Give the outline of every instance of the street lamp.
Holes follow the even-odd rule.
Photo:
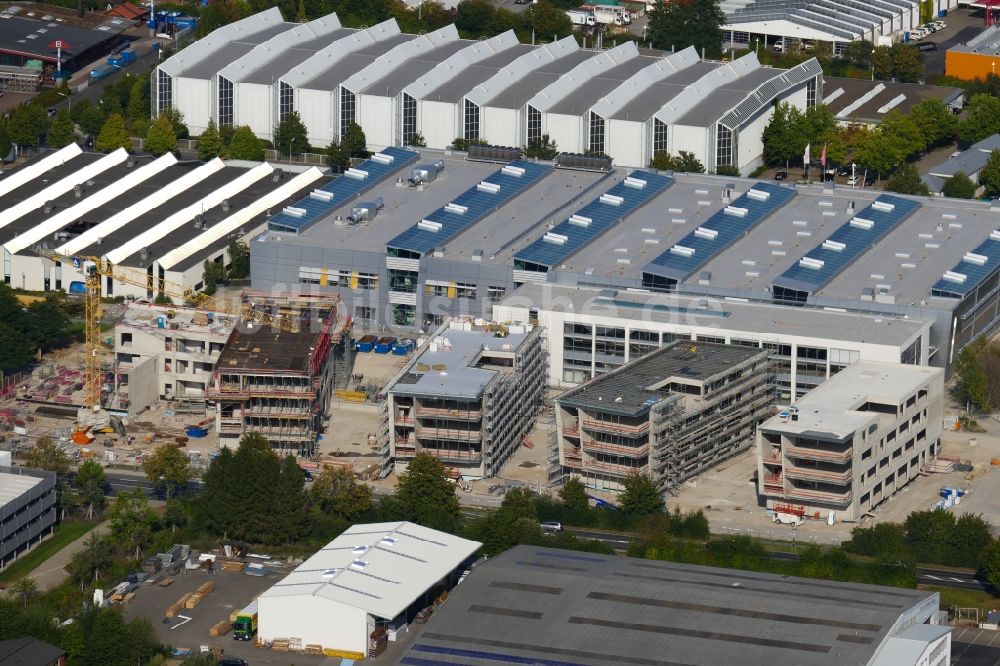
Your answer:
[[[289,142],[289,158],[291,162],[294,162],[292,151],[292,147],[295,141],[295,137],[293,137]]]
[[[755,52],[758,56],[759,54],[759,45],[760,41],[759,37],[755,39],[755,45],[756,43]]]
[[[874,81],[875,63],[875,49],[873,48],[872,52],[872,56],[871,58],[872,62],[871,77],[871,81]]]
[[[68,110],[71,114],[71,98],[70,94],[64,93],[59,91],[55,91],[57,94],[67,99],[68,109]]]

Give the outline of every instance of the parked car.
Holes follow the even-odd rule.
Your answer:
[[[847,166],[843,165],[837,168],[837,175],[842,177],[846,177],[851,175],[851,169]]]
[[[861,175],[855,175],[849,177],[847,181],[848,186],[854,187],[860,184],[861,180]]]
[[[543,531],[550,532],[559,532],[564,530],[563,526],[560,522],[554,521],[549,521],[543,522],[540,526]]]
[[[933,42],[922,42],[917,45],[918,50],[922,52],[927,51],[937,51],[938,47],[937,43]]]
[[[47,113],[50,118],[55,116],[57,113],[57,109],[54,107],[50,107],[47,109]]]
[[[874,174],[869,172],[865,177],[864,182],[865,186],[871,186],[875,184],[876,180],[876,174]]]
[[[315,479],[311,471],[306,469],[301,469],[303,477],[305,482],[311,482]]]
[[[778,181],[782,181],[786,179],[788,175],[787,171],[783,170],[779,170],[774,176],[774,180]]]

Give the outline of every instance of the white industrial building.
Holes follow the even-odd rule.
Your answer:
[[[279,638],[322,647],[327,653],[357,660],[368,658],[370,637],[377,627],[384,627],[392,633],[405,631],[418,612],[429,605],[441,592],[453,588],[470,558],[482,544],[407,522],[354,525],[299,566],[258,598],[258,634],[261,641],[270,642]]]
[[[184,289],[202,289],[205,260],[229,264],[228,247],[231,240],[244,240],[263,225],[269,213],[296,199],[325,177],[319,168],[293,168],[292,174],[266,163],[225,162],[219,158],[203,163],[181,162],[170,153],[161,157],[133,156],[120,149],[107,155],[83,152],[77,144],[44,154],[0,180],[0,236],[5,284],[29,290],[82,291],[82,267],[54,262],[47,257],[57,255],[74,258],[79,265],[85,257],[102,257],[116,266],[119,273],[141,281],[108,280],[102,286],[106,296],[153,297],[157,283],[146,281],[157,277]]]
[[[153,100],[157,109],[177,106],[196,135],[213,117],[220,126],[248,125],[260,136],[271,140],[274,127],[294,110],[303,118],[311,146],[323,146],[340,139],[352,121],[361,124],[371,149],[402,145],[419,133],[429,148],[446,149],[456,138],[482,140],[495,145],[522,146],[546,133],[563,153],[607,153],[618,165],[646,167],[654,152],[690,151],[711,172],[724,165],[748,172],[761,163],[761,134],[775,102],[786,101],[804,110],[822,97],[822,71],[814,59],[787,70],[763,67],[753,53],[729,63],[701,60],[693,47],[681,52],[644,56],[632,41],[606,51],[580,49],[572,36],[544,46],[521,44],[512,30],[480,41],[461,40],[454,25],[423,35],[403,34],[394,19],[358,31],[343,29],[335,14],[303,25],[283,24],[277,8],[222,28],[158,66]]]

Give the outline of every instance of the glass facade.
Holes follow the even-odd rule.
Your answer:
[[[540,138],[542,133],[542,123],[540,111],[529,105],[527,108],[527,141],[529,141]]]
[[[480,107],[466,98],[464,101],[464,117],[463,138],[468,140],[480,138]]]
[[[734,166],[733,158],[734,156],[734,135],[731,129],[721,124],[717,125],[717,144],[716,167],[729,166]]]
[[[157,70],[156,85],[157,83],[156,108],[156,116],[172,107],[172,77],[161,70]]]
[[[605,119],[596,113],[590,111],[589,118],[589,127],[588,150],[593,153],[599,153],[603,154],[605,150]]]
[[[233,83],[224,77],[218,76],[218,123],[220,127],[225,126],[233,126],[234,118],[234,114]]]
[[[348,127],[355,121],[356,115],[356,97],[353,92],[345,88],[341,87],[340,92],[340,133],[341,139],[345,134]]]
[[[411,139],[417,132],[417,104],[415,98],[403,92],[402,99],[402,135],[404,143],[409,143]]]
[[[816,106],[817,100],[817,79],[814,77],[808,81],[806,91],[807,96],[806,107],[809,108]]]
[[[657,119],[653,119],[653,143],[652,150],[654,155],[660,152],[669,152],[668,135],[668,125]]]
[[[291,86],[282,81],[279,84],[279,122],[283,121],[290,115],[293,110],[293,90]]]

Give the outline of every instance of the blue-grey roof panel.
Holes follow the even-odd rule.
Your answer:
[[[444,245],[463,231],[510,201],[550,172],[553,167],[524,160],[515,160],[460,195],[449,204],[424,217],[422,222],[439,225],[436,231],[423,224],[418,223],[397,236],[388,243],[386,247],[423,254]],[[480,185],[485,183],[499,187],[495,193],[481,190]],[[452,205],[465,208],[464,212],[453,212],[448,208]],[[508,167],[524,170],[519,176],[511,172]]]
[[[551,268],[560,264],[614,225],[645,204],[673,183],[673,178],[648,171],[636,170],[625,180],[619,183],[527,247],[514,255],[514,260],[526,262]],[[608,195],[622,200],[607,199]]]
[[[349,200],[374,186],[390,175],[417,159],[418,154],[412,151],[393,147],[388,147],[379,153],[393,158],[392,163],[384,163],[373,158],[366,161],[357,167],[358,171],[368,172],[365,178],[354,178],[348,175],[341,175],[317,190],[334,195],[329,200],[311,195],[305,197],[268,220],[268,230],[296,234],[300,233],[305,229]]]
[[[828,283],[845,268],[882,239],[920,207],[917,202],[892,195],[882,195],[871,204],[838,229],[825,241],[817,246],[775,280],[773,286],[813,293]]]
[[[791,188],[766,182],[756,182],[749,191],[743,194],[725,208],[716,212],[697,229],[686,236],[679,242],[653,260],[643,270],[682,282],[735,242],[746,235],[757,225],[793,198],[796,192]]]
[[[958,264],[932,287],[932,295],[955,298],[961,298],[974,289],[990,275],[1000,267],[1000,231],[993,231],[989,237],[973,251],[966,254],[962,261]]]

